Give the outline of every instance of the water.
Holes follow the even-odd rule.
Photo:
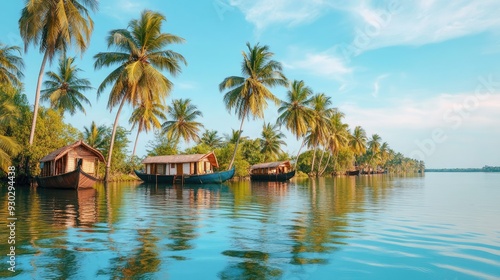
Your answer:
[[[393,177],[386,175],[295,180],[289,183],[261,183],[239,182],[220,185],[172,187],[128,183],[97,185],[95,189],[82,191],[58,191],[17,187],[16,195],[16,273],[8,272],[7,190],[2,186],[0,193],[1,264],[0,277],[15,277],[21,279],[108,279],[112,278],[159,279],[500,279],[500,173],[428,173],[421,177]]]

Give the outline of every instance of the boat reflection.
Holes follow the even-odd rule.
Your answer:
[[[226,195],[230,192],[228,186],[224,184],[205,184],[201,185],[197,184],[171,185],[166,185],[145,183],[141,183],[139,187],[144,194],[153,197],[161,197],[161,199],[175,199],[178,203],[182,202],[195,208],[211,208],[218,207],[222,195]]]
[[[88,189],[70,190],[48,189],[38,188],[36,193],[40,196],[42,212],[46,217],[45,221],[51,221],[53,225],[63,225],[67,227],[92,227],[93,224],[97,222],[98,213],[97,200],[97,191],[92,188]]]

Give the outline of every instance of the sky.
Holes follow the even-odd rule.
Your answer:
[[[169,47],[184,56],[188,64],[176,78],[164,73],[175,85],[166,103],[170,104],[173,99],[190,98],[203,114],[201,121],[206,129],[218,131],[221,136],[239,128],[240,120],[225,108],[218,85],[226,77],[241,74],[242,51],[246,50],[246,43],[268,45],[276,60],[282,63],[288,80],[302,80],[317,93],[324,93],[331,97],[333,105],[345,114],[345,121],[351,129],[358,125],[363,127],[369,136],[376,133],[394,150],[412,158],[425,161],[426,168],[454,168],[492,166],[500,166],[500,18],[498,14],[500,2],[495,0],[468,1],[464,0],[450,1],[423,0],[419,1],[388,0],[384,1],[278,0],[199,0],[195,1],[123,0],[100,1],[99,11],[92,14],[95,27],[88,50],[77,58],[78,67],[82,69],[80,76],[89,79],[96,89],[113,68],[93,69],[94,54],[109,51],[104,40],[110,30],[127,27],[129,21],[137,18],[144,9],[161,12],[167,18],[162,31],[183,37],[187,42]],[[66,115],[65,120],[82,131],[93,121],[111,126],[118,108],[106,109],[108,94],[106,89],[98,99],[95,91],[85,92],[93,107],[86,107],[87,114],[78,113],[73,116]],[[6,1],[3,6],[0,30],[3,44],[23,46],[17,24],[24,1]],[[25,61],[25,94],[33,105],[37,78],[42,58],[37,49],[31,47],[22,55]],[[278,115],[276,106],[270,103],[264,118],[246,121],[243,130],[243,136],[259,138],[264,122],[274,123]],[[295,155],[301,143],[282,127],[282,131],[287,137],[285,151]],[[146,155],[147,143],[154,138],[152,132],[139,135],[138,156]],[[132,108],[125,107],[119,120],[120,125],[130,129],[128,121]],[[280,99],[285,99],[287,88],[272,88],[273,93]],[[55,60],[46,70],[55,70],[57,65]],[[136,130],[132,130],[130,136],[131,143],[135,138]],[[184,143],[185,148],[195,143]]]

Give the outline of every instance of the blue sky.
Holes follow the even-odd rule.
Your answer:
[[[92,15],[95,25],[90,47],[78,61],[79,67],[83,69],[81,76],[90,79],[96,89],[111,69],[93,70],[93,58],[96,53],[106,51],[105,36],[114,28],[125,28],[130,20],[137,18],[142,10],[149,9],[163,13],[167,19],[163,30],[187,39],[185,44],[172,46],[174,50],[184,55],[188,62],[181,75],[170,78],[176,85],[167,102],[180,98],[190,98],[204,114],[202,121],[207,129],[216,129],[221,135],[239,127],[239,120],[225,109],[217,86],[225,77],[240,74],[241,53],[245,48],[246,42],[269,45],[277,60],[283,63],[285,73],[290,80],[302,80],[317,93],[322,92],[332,97],[333,105],[346,114],[345,121],[353,128],[360,124],[369,135],[376,133],[394,149],[410,157],[424,160],[429,168],[454,167],[481,167],[485,165],[500,165],[500,17],[496,14],[500,9],[500,2],[491,0],[473,1],[402,1],[398,0],[376,1],[278,0],[219,0],[193,1],[189,5],[184,1],[156,1],[108,0],[101,1],[99,11]],[[93,121],[111,126],[117,110],[108,111],[106,105],[108,96],[105,91],[97,101],[94,92],[86,92],[93,105],[85,114],[79,113],[65,119],[81,130]],[[0,27],[3,43],[22,46],[17,24],[24,1],[7,1],[5,5]],[[37,76],[42,58],[35,48],[31,48],[23,56],[25,60],[25,92],[33,104]],[[263,122],[275,122],[278,108],[270,104],[264,119],[246,122],[243,134],[253,138],[259,137]],[[284,130],[287,137],[286,151],[296,154],[300,142]],[[141,133],[138,151],[139,156],[145,155],[147,142],[154,136]],[[128,128],[131,108],[125,108],[119,123]],[[286,89],[278,87],[272,91],[280,98],[284,98]],[[132,131],[130,139],[134,139],[136,131]],[[55,69],[55,61],[49,69]]]

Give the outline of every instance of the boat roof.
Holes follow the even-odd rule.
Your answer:
[[[100,161],[105,162],[104,157],[98,150],[92,147],[81,140],[79,140],[74,143],[60,148],[50,153],[41,159],[40,158],[40,162],[46,162],[56,160],[62,157],[68,153],[70,151],[79,146],[83,146],[84,147],[96,155],[96,156]]]
[[[288,161],[281,161],[273,162],[261,163],[253,165],[250,168],[250,170],[268,168],[274,168],[283,165],[288,167],[292,166],[290,165],[290,161],[286,160]]]
[[[184,163],[199,162],[205,159],[207,159],[214,167],[218,167],[218,163],[215,153],[211,152],[206,154],[199,154],[177,155],[168,155],[156,156],[152,156],[145,158],[142,162],[143,164],[154,163],[166,164],[169,163]]]

